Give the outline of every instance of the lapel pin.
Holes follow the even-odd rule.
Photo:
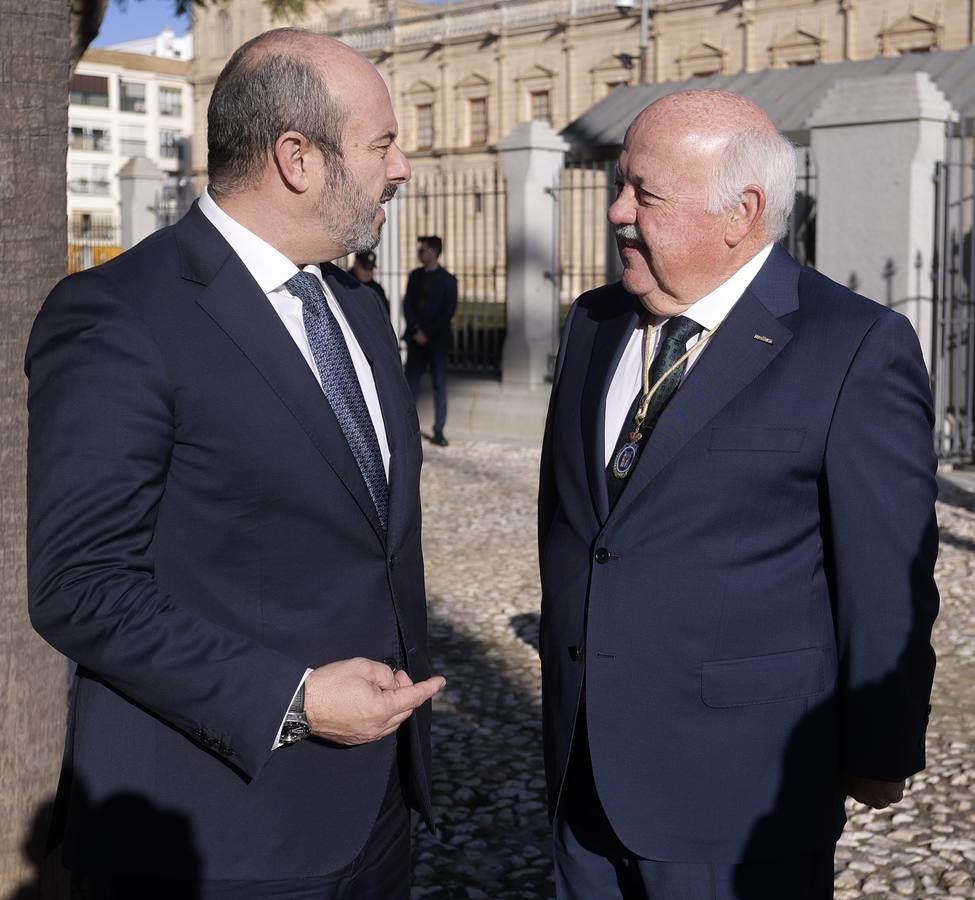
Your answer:
[[[774,345],[774,340],[766,335],[756,334],[752,336],[755,340],[763,342],[770,345]]]

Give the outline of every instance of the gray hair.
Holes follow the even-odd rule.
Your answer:
[[[793,209],[796,177],[796,154],[794,145],[778,132],[759,128],[750,128],[737,133],[728,142],[710,175],[707,200],[707,212],[714,214],[729,210],[740,201],[744,188],[751,183],[764,189],[766,202],[763,220],[764,230],[769,240],[778,240],[787,233],[789,217]]]
[[[312,34],[298,28],[280,28],[260,35],[242,45],[233,54],[217,78],[208,107],[208,178],[214,194],[231,194],[257,183],[279,136],[289,130],[301,133],[320,150],[328,161],[342,159],[342,136],[349,111],[330,95],[321,71],[303,51]]]

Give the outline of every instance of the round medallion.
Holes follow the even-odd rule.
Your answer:
[[[614,459],[613,468],[613,473],[615,477],[622,479],[627,477],[637,458],[639,451],[638,444],[631,442],[624,444]]]

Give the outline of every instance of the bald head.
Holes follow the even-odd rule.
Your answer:
[[[762,227],[767,240],[775,240],[785,235],[794,200],[795,180],[795,152],[793,146],[778,131],[762,109],[747,99],[731,92],[714,90],[693,90],[667,95],[645,108],[630,125],[626,138],[628,144],[639,143],[651,132],[664,137],[708,169],[707,210],[715,214],[732,208],[748,185],[756,185],[762,189],[765,200]]]
[[[233,194],[253,185],[261,178],[279,135],[289,131],[299,132],[319,148],[327,160],[342,158],[342,139],[356,85],[366,79],[381,79],[377,71],[365,58],[336,39],[295,28],[281,28],[263,33],[242,45],[231,57],[217,79],[208,107],[208,174],[212,192],[217,196]]]

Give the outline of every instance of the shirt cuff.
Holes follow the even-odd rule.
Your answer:
[[[314,670],[309,667],[305,672],[300,681],[287,707],[276,735],[276,737],[271,749],[275,750],[282,746],[281,736],[288,713],[298,693],[301,689],[309,675]]]

